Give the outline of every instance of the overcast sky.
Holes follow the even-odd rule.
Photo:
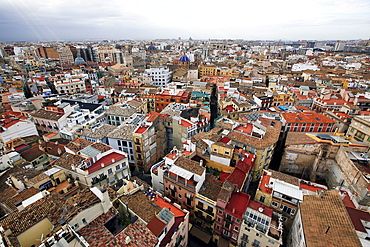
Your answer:
[[[370,0],[275,0],[230,0],[226,1],[204,0],[139,0],[135,1],[117,0],[0,0],[0,41],[39,41],[62,40],[113,39],[152,39],[169,38],[218,39],[250,39],[291,40],[307,39],[311,40],[370,39]]]

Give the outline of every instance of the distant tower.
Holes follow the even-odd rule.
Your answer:
[[[265,70],[268,66],[269,68],[270,62],[271,51],[270,50],[271,48],[269,44],[268,48],[267,52],[266,52],[263,64],[263,67]]]

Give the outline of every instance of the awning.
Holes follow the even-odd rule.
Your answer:
[[[212,237],[212,235],[206,232],[205,232],[199,228],[195,226],[194,225],[190,231],[190,234],[194,235],[196,237],[201,240],[205,243],[208,244],[210,240]]]
[[[228,241],[224,240],[226,239],[220,238],[219,237],[218,247],[228,247],[229,245]]]

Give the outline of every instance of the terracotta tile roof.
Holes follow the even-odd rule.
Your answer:
[[[76,153],[81,150],[94,143],[95,142],[84,140],[86,139],[78,138],[72,141],[68,144],[66,145],[66,149],[67,148]]]
[[[101,139],[105,137],[117,128],[117,126],[110,125],[108,124],[102,123],[100,127],[98,128],[91,129],[89,128],[82,128],[81,130],[77,131],[76,132],[77,135],[84,136],[96,139]]]
[[[276,171],[270,169],[267,171],[271,172],[271,178],[274,178],[279,180],[282,181],[298,186],[300,185],[299,180],[298,178],[287,174]]]
[[[141,107],[139,106],[143,105],[143,102],[141,101],[136,100],[132,100],[126,103],[136,108]]]
[[[23,201],[27,199],[40,192],[39,190],[33,187],[31,187],[20,192],[16,195],[6,200],[4,203],[8,209],[9,209],[13,211],[17,211],[17,206],[16,208],[15,203],[19,201]]]
[[[217,200],[219,200],[225,203],[227,203],[234,189],[234,187],[230,182],[226,181],[222,184],[222,187],[219,194],[218,195]]]
[[[109,108],[106,112],[107,115],[110,115],[125,116],[127,117],[133,115],[137,111],[136,107],[129,106],[125,106],[123,107],[121,103],[117,103],[119,104],[109,106]]]
[[[19,180],[24,181],[25,178],[30,179],[31,179],[39,175],[40,173],[40,172],[34,169],[21,169],[21,170],[11,173],[10,172],[10,176],[12,176]]]
[[[288,145],[292,145],[300,143],[307,143],[305,144],[312,143],[316,143],[316,142],[310,135],[306,135],[306,133],[304,132],[288,132],[287,134],[286,143],[284,144]]]
[[[158,119],[158,116],[162,114],[159,113],[154,111],[151,111],[151,112],[147,114],[147,118],[146,121],[149,122],[153,122],[157,117]]]
[[[110,133],[107,134],[107,137],[112,138],[127,140],[131,140],[133,139],[132,135],[134,131],[137,127],[136,125],[127,125],[127,124],[130,120],[131,119],[126,119],[123,123]]]
[[[63,219],[67,220],[73,217],[82,211],[100,202],[100,200],[90,189],[86,188],[72,197],[66,200],[58,195],[57,193],[52,193],[49,195],[38,200],[21,211],[16,212],[1,220],[0,224],[5,230],[10,229],[13,236],[16,236],[32,226],[44,218],[48,218],[51,223],[55,226],[58,225],[60,220]]]
[[[45,154],[45,152],[41,150],[40,151],[39,145],[34,145],[36,146],[30,147],[30,148],[23,151],[19,154],[23,157],[22,158],[29,162],[31,162],[44,154]]]
[[[35,117],[43,119],[52,120],[56,121],[63,117],[65,115],[64,113],[60,113],[49,111],[43,110],[45,109],[41,109],[35,112],[30,114],[33,117]]]
[[[184,157],[180,157],[175,161],[174,165],[175,165],[189,171],[194,173],[200,176],[206,171],[205,167],[201,166],[199,162],[188,159]]]
[[[73,165],[76,167],[80,165],[83,160],[84,162],[85,158],[81,157],[81,156],[69,153],[65,152],[67,153],[63,153],[61,157],[58,159],[53,161],[52,165],[57,166],[59,166],[69,170],[72,170],[71,166]]]
[[[287,123],[335,123],[337,122],[328,117],[322,114],[313,112],[299,112],[297,113],[281,113],[281,116],[285,119]]]
[[[114,149],[112,147],[104,143],[98,142],[94,143],[90,146],[102,152],[103,153],[109,150]]]
[[[220,181],[218,179],[217,181],[215,176],[208,174],[206,174],[206,178],[198,193],[214,201],[217,201],[217,197],[221,189],[223,183]]]
[[[264,127],[266,127],[266,132],[262,139],[257,138],[249,135],[243,134],[239,133],[241,132],[231,131],[228,136],[228,137],[233,140],[238,142],[247,144],[255,147],[261,149],[263,149],[270,146],[271,145],[275,144],[278,140],[280,132],[281,127],[281,123],[280,121],[276,121],[260,117],[259,119]],[[275,122],[274,126],[271,126],[271,122]]]
[[[357,234],[345,207],[337,191],[335,189],[330,191],[323,191],[321,196],[317,195],[304,195],[303,201],[300,205],[302,224],[306,243],[308,247],[322,247],[323,245],[328,246],[349,246],[353,247],[362,245]]]
[[[56,157],[60,157],[63,152],[64,154],[65,150],[65,145],[64,145],[57,140],[51,140],[48,142],[44,142],[40,144],[40,145],[46,154],[51,155]],[[57,141],[59,142],[56,142]]]
[[[194,140],[196,142],[200,141],[203,139],[210,140],[214,142],[217,142],[223,137],[219,134],[223,131],[222,130],[221,128],[214,128],[207,132],[201,132],[193,136],[192,135],[192,140]],[[208,147],[208,144],[207,145]]]
[[[148,197],[141,191],[139,191],[131,195],[121,195],[120,200],[124,203],[128,202],[127,206],[136,214],[143,220],[147,223],[156,215],[161,211],[161,208],[156,205],[157,204],[152,203]]]

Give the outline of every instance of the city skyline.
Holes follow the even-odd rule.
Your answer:
[[[306,3],[302,2],[298,5],[293,0],[248,2],[236,0],[219,4],[209,1],[188,1],[184,2],[163,0],[154,3],[146,0],[140,2],[126,1],[110,1],[102,5],[101,1],[66,1],[54,0],[46,2],[38,0],[29,1],[16,0],[4,1],[0,6],[0,10],[3,14],[0,18],[0,41],[41,41],[64,40],[105,39],[161,39],[182,37],[184,39],[191,37],[195,39],[239,39],[262,40],[333,40],[366,39],[370,38],[370,2],[365,0],[343,1],[332,2],[315,0]]]

